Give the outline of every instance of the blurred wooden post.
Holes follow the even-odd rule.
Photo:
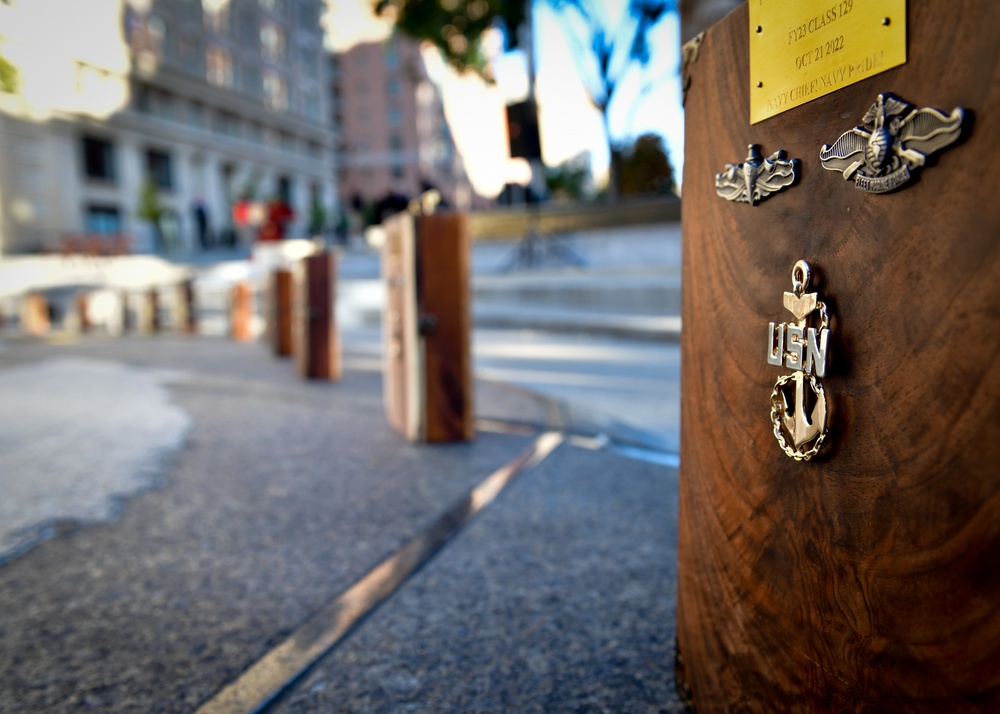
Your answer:
[[[38,336],[47,334],[51,328],[48,301],[42,293],[33,292],[24,296],[21,303],[21,320],[22,330],[28,334]]]
[[[130,329],[134,329],[135,325],[130,314],[130,293],[126,290],[120,290],[121,322],[121,333],[123,334],[127,333]]]
[[[240,281],[233,285],[230,292],[230,335],[233,340],[246,342],[252,339],[251,321],[253,313],[253,298],[251,284],[246,281]]]
[[[1000,711],[1000,315],[1000,202],[990,197],[1000,182],[1000,72],[995,45],[1000,19],[1000,3],[928,0],[894,5],[906,14],[869,23],[879,29],[906,19],[907,63],[749,126],[750,97],[761,88],[750,82],[749,43],[786,43],[782,27],[750,28],[747,2],[709,30],[687,72],[683,231],[682,403],[678,551],[678,675],[700,712]],[[867,193],[820,163],[820,149],[860,124],[881,93],[890,91],[917,107],[967,108],[966,139],[932,155],[915,180],[887,194]],[[785,455],[773,433],[790,410],[772,390],[789,371],[769,365],[769,323],[788,323],[792,266],[800,259],[812,265],[814,289],[830,313],[829,368],[821,381],[829,406],[829,436],[815,459],[798,462]],[[765,157],[781,150],[802,161],[800,182],[754,206],[716,196],[716,175],[745,157],[752,141]],[[861,163],[890,141],[889,155],[895,162],[908,127],[903,114],[877,119]],[[787,21],[813,17],[819,10],[804,2]]]
[[[387,418],[392,427],[413,441],[442,442],[470,440],[474,438],[473,393],[470,342],[471,317],[469,279],[470,264],[468,216],[456,213],[443,213],[415,216],[404,212],[384,222],[386,238],[382,253],[382,273],[386,286],[384,395]]]
[[[160,328],[159,303],[159,293],[157,288],[151,287],[142,293],[139,307],[137,311],[137,316],[138,320],[137,329],[141,334],[153,334],[158,332]]]
[[[276,356],[289,356],[293,354],[292,317],[292,298],[293,278],[292,271],[284,268],[275,268],[269,278],[266,304],[267,308],[266,330],[267,340]]]
[[[92,327],[89,314],[89,301],[90,296],[88,292],[80,291],[75,296],[75,302],[78,324],[78,329],[80,333],[88,333]]]
[[[194,284],[193,280],[188,279],[183,281],[176,286],[173,305],[172,323],[175,330],[188,334],[197,334],[197,319]]]
[[[299,374],[305,378],[337,380],[341,377],[340,346],[335,317],[336,254],[332,252],[322,252],[302,259],[295,265],[293,306],[292,311],[294,353]]]

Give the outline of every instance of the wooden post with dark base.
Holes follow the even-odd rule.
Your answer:
[[[750,126],[749,23],[746,3],[708,31],[688,72],[684,174],[682,386],[677,637],[683,664],[678,673],[699,712],[989,712],[1000,711],[1000,212],[993,193],[1000,184],[1000,69],[996,49],[1000,5],[985,2],[931,0],[907,3],[908,62]],[[794,461],[780,449],[770,417],[772,388],[787,370],[768,364],[768,324],[792,320],[782,301],[798,259],[813,266],[813,285],[831,314],[829,366],[822,381],[830,407],[828,441],[811,461]],[[859,124],[879,94],[890,91],[918,107],[965,108],[975,121],[964,140],[932,156],[916,180],[890,193],[869,194],[820,164],[819,149]],[[801,161],[801,181],[755,205],[727,201],[715,194],[715,177],[729,163],[744,161],[749,143],[760,144],[763,157],[782,150]]]
[[[267,340],[275,355],[284,357],[293,355],[292,307],[293,297],[293,275],[291,269],[277,268],[272,272],[268,283],[266,328]]]
[[[302,259],[295,265],[293,309],[292,313],[294,344],[293,348],[298,372],[302,377],[314,379],[338,380],[341,374],[339,337],[335,319],[336,254],[329,252],[323,252]]]
[[[387,418],[391,426],[412,441],[435,442],[466,441],[474,438],[470,337],[471,323],[469,277],[470,264],[468,218],[465,214],[447,213],[415,216],[404,212],[384,222],[386,238],[382,254],[382,274],[387,286],[384,387]]]
[[[193,280],[187,279],[176,285],[174,298],[172,320],[174,329],[185,334],[197,334],[197,317],[194,284]]]

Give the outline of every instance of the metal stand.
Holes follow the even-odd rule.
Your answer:
[[[538,229],[538,215],[537,208],[529,208],[529,219],[527,233],[520,241],[510,257],[500,269],[500,273],[507,273],[512,271],[516,268],[525,268],[530,269],[535,267],[537,261],[539,265],[548,258],[562,264],[578,268],[586,267],[586,261],[564,243],[562,238],[552,237],[543,238]]]

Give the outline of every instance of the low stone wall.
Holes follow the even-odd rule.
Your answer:
[[[502,239],[525,236],[532,222],[537,221],[537,230],[542,234],[564,233],[621,226],[676,222],[680,220],[680,199],[673,197],[660,197],[653,199],[629,200],[614,204],[580,204],[529,206],[517,206],[489,211],[472,213],[470,217],[470,229],[474,240]]]

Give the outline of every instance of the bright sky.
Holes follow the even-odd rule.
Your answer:
[[[522,52],[502,53],[498,36],[487,41],[494,51],[495,86],[489,86],[473,76],[460,77],[446,67],[433,47],[422,52],[432,78],[442,90],[447,118],[474,188],[482,195],[495,196],[506,181],[518,180],[524,173],[524,161],[508,159],[503,105],[524,97],[527,85],[525,60]],[[540,109],[541,139],[545,164],[554,166],[589,151],[592,169],[597,177],[606,176],[609,154],[598,111],[593,107],[583,81],[572,42],[565,31],[565,20],[547,3],[541,0],[534,3],[536,63],[536,94]],[[659,21],[648,36],[652,59],[644,69],[633,63],[623,77],[608,116],[613,140],[629,140],[649,131],[663,136],[680,181],[683,157],[683,113],[681,108],[679,20],[674,13]],[[326,27],[330,46],[342,50],[356,43],[383,40],[391,27],[384,21],[374,18],[367,0],[327,0],[330,11]],[[605,0],[600,6],[609,13],[609,27],[614,28],[628,0]]]

